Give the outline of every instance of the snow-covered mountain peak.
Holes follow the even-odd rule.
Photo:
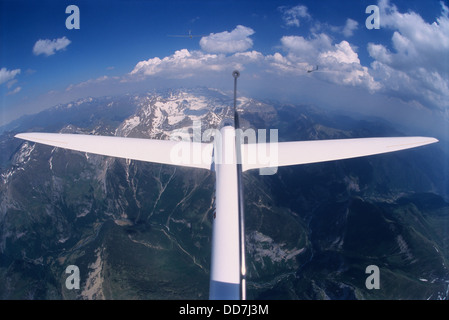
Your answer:
[[[139,107],[136,113],[124,121],[117,129],[116,134],[122,136],[146,137],[167,139],[172,131],[182,128],[188,129],[192,127],[193,123],[199,121],[204,128],[217,127],[225,116],[229,116],[232,99],[220,92],[203,89],[201,90],[181,90],[171,91],[164,93],[149,93],[144,95],[136,96],[135,99]]]

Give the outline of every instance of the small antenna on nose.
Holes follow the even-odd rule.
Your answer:
[[[239,119],[236,106],[237,102],[237,79],[240,75],[240,73],[238,70],[234,70],[232,74],[232,75],[234,78],[234,123],[235,129],[237,129],[240,127],[239,123]]]

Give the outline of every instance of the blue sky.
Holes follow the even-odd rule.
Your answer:
[[[188,1],[38,1],[0,0],[0,126],[19,116],[80,98],[180,86],[212,86],[225,90],[232,89],[231,71],[237,67],[242,74],[239,84],[242,95],[300,103],[310,103],[339,110],[373,115],[430,128],[447,128],[449,102],[449,22],[447,1],[364,0],[344,1],[325,0],[317,1]],[[364,11],[368,5],[377,5],[380,11],[381,29],[366,29],[365,22],[369,15]],[[80,11],[80,29],[67,29],[65,23],[68,16],[65,12],[67,5],[77,5]],[[186,35],[190,32],[201,37],[183,38],[172,35]],[[314,65],[319,65],[319,72],[307,73]]]

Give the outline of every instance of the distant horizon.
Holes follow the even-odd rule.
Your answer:
[[[154,89],[145,91],[121,93],[113,95],[112,94],[100,96],[89,96],[66,102],[62,102],[32,114],[25,114],[3,125],[0,125],[0,134],[13,130],[12,126],[37,116],[42,113],[49,112],[61,107],[63,108],[71,104],[81,102],[81,104],[87,102],[119,99],[128,96],[132,97],[141,96],[149,96],[156,95],[164,98],[168,98],[168,94],[172,92],[177,93],[197,93],[194,91],[205,91],[199,93],[217,92],[230,100],[228,108],[232,107],[233,92],[210,87],[197,85],[193,87],[186,87],[168,88]],[[290,105],[294,107],[316,108],[318,110],[324,111],[331,116],[344,116],[356,120],[378,121],[385,122],[392,126],[396,126],[400,131],[414,135],[431,135],[437,137],[442,143],[449,140],[449,136],[445,135],[445,132],[435,131],[428,131],[427,128],[416,128],[408,123],[399,123],[393,120],[374,114],[368,114],[361,112],[357,112],[354,110],[347,110],[335,109],[313,103],[281,101],[273,98],[260,99],[249,96],[238,94],[236,99],[250,99],[267,104],[274,107],[282,105]]]

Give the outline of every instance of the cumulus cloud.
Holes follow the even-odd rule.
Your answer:
[[[306,6],[302,5],[298,5],[290,8],[285,6],[278,7],[280,8],[279,9],[282,13],[282,18],[286,26],[290,26],[289,27],[293,26],[298,27],[300,26],[300,19],[304,19],[303,18],[307,19],[311,17]]]
[[[9,70],[5,68],[1,68],[0,71],[0,84],[2,84],[11,80],[15,78],[16,75],[20,74],[21,70],[22,69]]]
[[[233,55],[233,57],[237,59],[235,60],[239,60],[242,62],[254,62],[263,60],[264,58],[263,54],[257,51],[253,50],[254,51],[238,52]]]
[[[186,49],[178,50],[173,54],[164,58],[156,57],[138,62],[129,75],[134,78],[155,76],[173,79],[180,79],[220,72],[232,68],[244,69],[249,68],[260,75],[275,73],[286,78],[307,75],[307,71],[319,65],[320,71],[316,78],[335,84],[350,86],[360,86],[372,91],[378,90],[381,86],[371,76],[367,67],[362,66],[357,53],[346,40],[339,43],[334,43],[331,37],[322,32],[307,38],[300,36],[283,36],[280,41],[283,53],[277,52],[271,55],[266,55],[254,50],[250,51],[236,52],[232,54],[218,53],[208,53],[201,50],[190,51]],[[225,35],[229,36],[230,33],[220,33],[216,35]]]
[[[368,51],[371,57],[375,60],[372,64],[373,74],[375,78],[382,81],[386,90],[406,100],[413,99],[430,108],[447,108],[449,104],[449,65],[445,57],[449,57],[449,27],[448,8],[441,2],[442,10],[441,15],[432,23],[427,23],[421,16],[414,12],[400,13],[396,6],[392,5],[386,0],[381,0],[379,4],[381,19],[381,28],[387,28],[394,31],[391,40],[391,50],[382,44],[368,43]]]
[[[351,86],[361,86],[373,92],[380,89],[381,85],[373,79],[367,67],[362,66],[357,53],[346,40],[334,44],[332,40],[328,35],[321,33],[307,39],[301,36],[284,36],[281,40],[282,46],[286,54],[277,53],[271,56],[267,57],[273,69],[283,73],[300,75],[305,73],[317,64],[319,67],[318,78],[333,83]]]
[[[263,54],[255,50],[235,53],[231,55],[206,53],[198,50],[190,51],[186,49],[182,49],[169,56],[162,58],[156,57],[141,61],[136,64],[134,68],[129,74],[133,79],[152,77],[164,77],[168,79],[184,79],[193,77],[210,76],[215,73],[222,72],[226,70],[234,69],[245,70],[246,66],[258,64],[266,60]],[[122,81],[127,81],[127,78]]]
[[[342,82],[344,84],[355,86],[360,86],[365,87],[372,92],[379,90],[381,88],[381,84],[375,81],[371,75],[368,68],[361,65],[358,55],[353,49],[347,41],[343,41],[337,44],[329,51],[320,53],[318,61],[322,65],[329,71],[331,72],[329,78],[336,83]]]
[[[328,51],[320,53],[319,58],[320,61],[328,61],[327,65],[328,64],[354,64],[359,65],[360,61],[357,54],[351,47],[347,41],[342,41],[334,46],[333,50]]]
[[[290,59],[301,59],[309,62],[316,65],[316,60],[319,53],[326,50],[330,50],[332,47],[332,40],[327,34],[321,33],[307,39],[301,36],[285,36],[281,38],[281,43],[284,50],[288,52]]]
[[[37,55],[43,54],[47,56],[50,56],[54,54],[58,51],[63,50],[72,42],[64,36],[64,37],[56,39],[51,40],[47,39],[43,40],[41,39],[36,42],[33,48],[33,52],[36,56]]]
[[[245,51],[249,49],[253,46],[253,42],[250,36],[254,34],[254,30],[248,27],[238,25],[235,29],[230,32],[226,31],[218,33],[213,33],[208,36],[201,38],[200,43],[201,49],[207,52],[216,53],[232,53]]]
[[[176,51],[173,55],[162,58],[156,57],[146,60],[138,62],[130,74],[133,75],[142,75],[147,76],[158,75],[162,75],[175,78],[185,78],[206,70],[213,71],[218,71],[223,70],[224,66],[223,61],[224,57],[223,55],[209,54],[198,51],[190,51],[186,49]]]

